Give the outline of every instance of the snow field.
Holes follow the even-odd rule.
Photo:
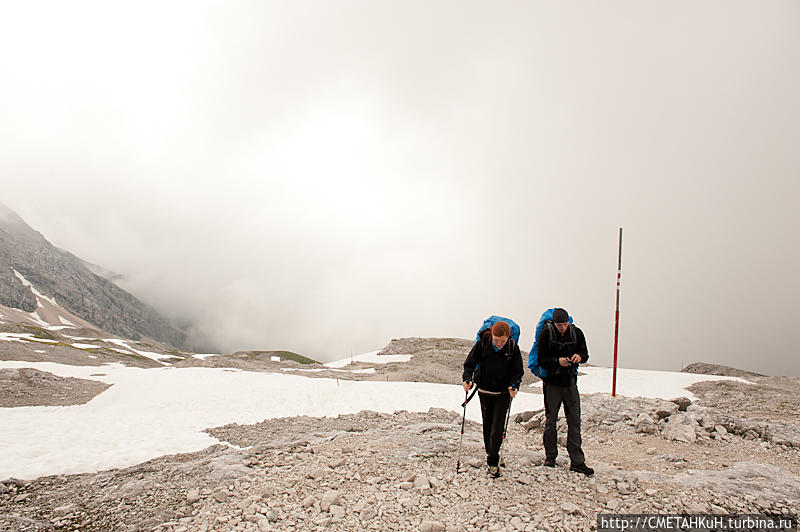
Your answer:
[[[232,423],[249,424],[272,418],[304,415],[322,417],[370,410],[390,413],[399,410],[424,412],[433,406],[461,413],[464,391],[460,385],[410,382],[356,381],[311,378],[295,374],[254,372],[220,368],[165,368],[143,369],[114,364],[97,367],[70,366],[62,364],[0,361],[0,368],[31,367],[61,376],[100,380],[114,385],[86,404],[64,407],[34,407],[0,408],[0,440],[4,443],[0,457],[0,479],[11,477],[29,479],[44,475],[90,472],[133,465],[162,455],[200,450],[219,441],[202,432],[206,428]],[[668,398],[691,395],[684,387],[694,382],[721,379],[726,377],[639,370],[619,369],[618,374],[618,394]],[[578,385],[582,393],[610,392],[611,368],[584,367]],[[512,413],[542,408],[540,394],[520,393],[512,404]],[[475,398],[467,407],[467,418],[480,422],[479,400]],[[457,437],[459,426],[453,426],[453,438]]]
[[[616,394],[631,397],[637,397],[670,399],[683,396],[694,400],[698,398],[685,388],[695,383],[710,380],[732,380],[750,384],[754,383],[741,378],[676,372],[631,369],[617,368]],[[612,387],[613,368],[589,366],[581,366],[579,372],[585,375],[578,376],[578,388],[581,393],[611,393]],[[536,382],[529,387],[542,388],[542,382]]]
[[[206,428],[231,423],[249,424],[276,417],[305,415],[321,417],[357,412],[365,409],[391,413],[397,410],[426,411],[433,406],[459,412],[464,395],[460,385],[420,383],[349,381],[215,368],[165,368],[143,369],[112,365],[97,367],[77,367],[50,363],[0,362],[0,367],[31,367],[66,377],[92,378],[114,385],[84,406],[0,408],[0,441],[4,442],[0,460],[0,479],[12,477],[31,479],[43,475],[88,472],[129,466],[166,454],[195,451],[219,442],[201,431]],[[532,394],[521,394],[513,404],[513,412],[538,408],[542,398]],[[478,400],[469,404],[468,418],[480,421]],[[105,377],[89,377],[93,373],[105,373]],[[459,428],[454,426],[454,439]]]

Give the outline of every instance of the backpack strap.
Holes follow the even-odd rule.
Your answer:
[[[575,325],[571,323],[570,325],[569,323],[568,329],[570,333],[570,342],[573,343],[577,343],[577,339],[575,329]]]
[[[544,329],[548,331],[547,343],[548,347],[551,345],[555,338],[555,328],[553,324],[552,320],[547,320],[544,325]]]

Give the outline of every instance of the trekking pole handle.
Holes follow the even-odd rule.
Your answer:
[[[464,409],[468,403],[474,396],[478,389],[478,387],[477,386],[473,386],[473,390],[471,394],[468,392],[465,393],[465,401],[461,405]]]

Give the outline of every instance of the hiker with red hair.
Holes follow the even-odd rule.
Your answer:
[[[502,442],[505,418],[511,401],[516,395],[523,377],[523,368],[520,350],[516,342],[511,337],[510,325],[504,321],[498,321],[481,334],[464,362],[463,385],[465,392],[469,391],[473,385],[477,385],[482,414],[484,443],[487,456],[488,473],[494,478],[500,475],[500,461],[499,452]]]

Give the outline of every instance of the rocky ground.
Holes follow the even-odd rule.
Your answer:
[[[750,379],[754,377],[764,377],[765,375],[750,371],[718,364],[712,364],[700,362],[696,362],[688,365],[680,371],[687,373],[703,374],[738,377],[745,379]]]
[[[188,353],[180,352],[151,340],[144,342],[129,341],[128,345],[138,350],[162,354],[169,357],[160,362],[121,347],[105,340],[115,337],[97,330],[85,328],[69,328],[55,330],[33,325],[10,322],[0,322],[0,360],[39,362],[51,362],[68,365],[91,366],[99,366],[105,364],[118,363],[133,367],[151,368],[179,362],[190,356]]]
[[[406,362],[373,363],[369,362],[354,362],[342,368],[329,368],[321,364],[309,364],[288,366],[284,363],[264,367],[265,369],[288,368],[284,370],[315,378],[335,378],[348,380],[423,382],[432,382],[457,384],[461,382],[464,361],[475,341],[455,338],[413,338],[394,339],[378,353],[378,358],[384,355],[412,355],[411,359]],[[526,369],[522,385],[527,385],[539,380]],[[216,364],[231,364],[229,355],[221,358]],[[524,369],[527,363],[527,351],[522,351]],[[356,373],[364,370],[373,370],[373,373]]]
[[[298,417],[267,420],[260,423],[209,428],[207,432],[228,445],[216,445],[196,453],[166,456],[129,468],[89,474],[42,477],[31,481],[0,480],[0,530],[145,530],[178,532],[220,530],[594,530],[598,513],[800,513],[800,426],[790,414],[797,400],[796,379],[761,377],[758,386],[720,382],[695,384],[696,401],[680,398],[669,401],[591,394],[582,396],[584,451],[596,473],[592,478],[568,471],[568,459],[563,446],[555,469],[543,467],[541,410],[512,416],[504,452],[506,466],[500,479],[486,476],[480,424],[467,421],[461,451],[461,472],[456,474],[461,414],[438,409],[423,413],[396,412],[392,414],[368,412],[331,418]],[[415,354],[410,363],[378,365],[361,363],[345,369],[375,367],[376,374],[337,374],[339,378],[460,381],[459,366],[472,342],[448,339],[407,339],[393,341],[384,353]],[[563,419],[559,444],[564,445]]]
[[[83,404],[89,401],[97,395],[106,390],[110,385],[97,381],[85,379],[59,377],[49,373],[30,368],[19,369],[0,369],[0,407],[41,406],[63,406]]]
[[[719,409],[723,411],[735,412],[740,416],[762,421],[779,420],[800,427],[800,418],[797,414],[800,410],[800,379],[768,377],[761,377],[757,380],[750,378],[757,384],[749,384],[732,381],[708,381],[696,383],[688,388],[691,392],[700,397],[699,403]]]
[[[584,419],[584,447],[590,464],[598,471],[592,478],[570,472],[563,448],[555,469],[544,467],[540,428],[532,412],[511,421],[504,456],[507,466],[499,480],[486,476],[479,424],[467,421],[463,443],[460,473],[456,472],[460,415],[435,408],[427,413],[397,412],[393,414],[366,412],[334,418],[282,418],[247,426],[233,425],[209,429],[211,434],[244,450],[218,445],[197,453],[167,456],[134,467],[92,474],[46,477],[30,481],[6,480],[0,487],[0,525],[13,530],[151,530],[175,531],[214,530],[355,530],[593,530],[597,513],[627,512],[696,513],[797,513],[800,508],[799,448],[763,440],[745,440],[733,431],[719,438],[698,424],[700,434],[691,444],[667,437],[663,429],[678,415],[695,419],[691,412],[657,401],[628,401],[612,403],[610,396],[587,396],[587,415]],[[650,416],[667,415],[653,423],[660,431],[651,433],[630,417],[637,412]],[[618,404],[611,417],[598,415],[610,404]]]

